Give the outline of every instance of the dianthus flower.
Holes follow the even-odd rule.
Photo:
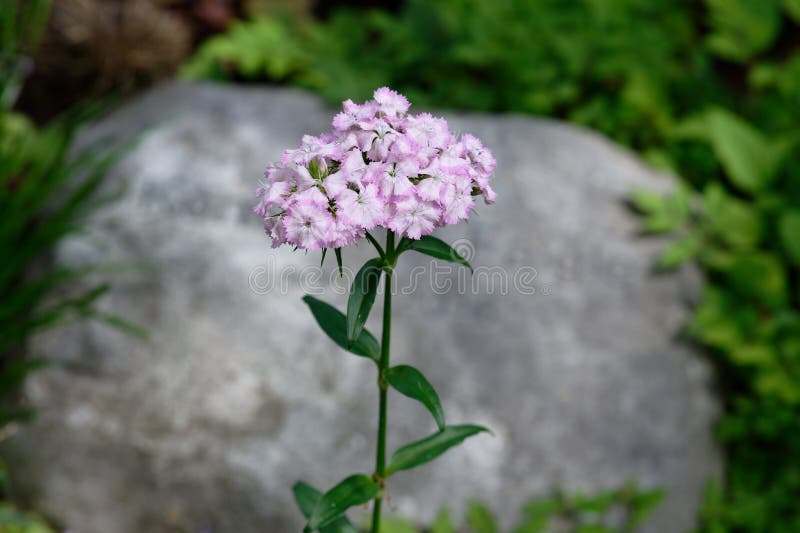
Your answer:
[[[340,248],[363,239],[368,231],[378,227],[390,229],[400,236],[415,240],[430,234],[438,227],[466,220],[475,205],[474,197],[482,195],[486,203],[493,203],[495,194],[489,183],[496,164],[491,152],[474,135],[464,134],[459,138],[450,131],[446,120],[427,114],[408,114],[409,102],[405,97],[386,87],[374,91],[373,99],[359,105],[348,99],[332,121],[333,131],[316,136],[305,135],[299,148],[285,150],[278,163],[268,165],[263,183],[256,191],[258,203],[253,210],[264,219],[264,228],[275,247],[285,244],[308,250]]]

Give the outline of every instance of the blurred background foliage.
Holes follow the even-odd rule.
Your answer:
[[[632,190],[631,205],[642,214],[642,233],[672,236],[655,267],[665,271],[691,261],[702,267],[707,283],[686,334],[705,349],[715,363],[724,411],[716,431],[727,461],[724,483],[708,487],[697,532],[800,532],[800,257],[800,0],[455,0],[390,2],[377,0],[59,0],[51,6],[45,0],[0,0],[0,169],[3,215],[0,228],[5,263],[2,272],[2,371],[0,391],[6,398],[41,361],[20,358],[31,334],[68,316],[90,316],[105,284],[86,294],[57,297],[80,272],[54,272],[45,268],[47,255],[61,238],[80,227],[113,154],[97,149],[75,159],[67,151],[80,116],[74,104],[128,93],[178,71],[186,78],[243,83],[287,84],[312,89],[331,102],[366,98],[376,86],[388,85],[408,95],[416,106],[530,114],[559,118],[597,130],[635,150],[654,167],[677,176],[679,185],[671,195]],[[15,406],[6,417],[26,414]]]
[[[628,482],[620,488],[588,495],[579,493],[568,495],[557,491],[548,497],[531,500],[523,506],[520,520],[508,533],[633,533],[644,523],[651,512],[661,501],[663,494],[660,490],[641,490],[635,482]],[[460,531],[472,533],[498,533],[502,531],[493,512],[480,501],[475,500],[468,503],[463,521],[455,521],[448,509],[442,508],[427,531],[431,533],[456,533]],[[390,515],[381,524],[383,533],[423,533],[416,525],[403,518]]]
[[[70,320],[93,318],[132,332],[139,330],[121,318],[104,314],[94,305],[110,287],[106,281],[89,279],[98,277],[99,267],[55,268],[51,261],[54,248],[64,238],[83,230],[83,221],[91,211],[110,197],[99,192],[107,171],[124,147],[114,148],[98,144],[76,151],[72,145],[78,127],[96,114],[97,105],[74,108],[38,127],[28,116],[14,109],[25,82],[34,65],[31,59],[42,37],[50,12],[50,3],[45,0],[27,0],[23,2],[0,0],[0,215],[0,332],[0,441],[12,433],[17,423],[26,421],[33,415],[18,392],[26,377],[50,363],[30,352],[30,340],[36,333]],[[4,466],[0,465],[0,533],[47,533],[51,531],[38,517],[20,511],[12,504]],[[86,280],[88,289],[76,289],[75,281]]]

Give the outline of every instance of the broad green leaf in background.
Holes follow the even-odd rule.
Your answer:
[[[735,186],[743,192],[754,193],[759,192],[773,180],[783,158],[796,141],[792,138],[770,139],[740,117],[724,109],[716,107],[710,107],[703,112],[691,116],[676,124],[670,131],[671,138],[677,141],[690,140],[709,143],[728,177]]]
[[[765,187],[774,177],[786,148],[785,144],[772,141],[744,120],[730,112],[719,108],[713,108],[706,113],[709,140],[717,156],[731,181],[744,192],[755,193]]]
[[[785,303],[787,296],[787,281],[783,265],[777,257],[771,254],[759,252],[736,255],[725,272],[731,286],[736,292],[757,302],[773,307],[777,307]]]
[[[533,500],[525,504],[522,511],[523,517],[523,521],[519,527],[513,533],[542,533],[546,531],[553,517],[560,511],[562,500],[560,497],[549,497],[540,499]]]
[[[375,497],[380,488],[379,483],[369,475],[357,474],[348,477],[321,496],[318,500],[312,511],[304,531],[309,533],[332,523],[342,516],[350,507],[367,503]]]
[[[366,262],[357,273],[352,283],[347,308],[347,340],[350,347],[357,340],[362,331],[375,299],[380,278],[382,261],[378,258],[374,258]]]
[[[395,389],[402,394],[419,401],[429,410],[440,430],[445,429],[445,416],[437,392],[420,371],[413,367],[408,365],[399,365],[389,369],[386,373],[385,378],[388,383]]]
[[[779,232],[783,249],[791,261],[796,265],[800,265],[800,210],[790,210],[783,213],[779,221]]]
[[[437,513],[431,526],[430,533],[456,533],[455,527],[452,522],[450,511],[446,508],[442,508]]]
[[[439,259],[460,264],[467,267],[472,271],[472,267],[464,257],[449,245],[443,241],[433,236],[427,235],[418,240],[413,240],[407,239],[406,242],[407,249],[416,251],[430,256]]]
[[[772,44],[780,28],[780,0],[705,0],[709,16],[709,22],[712,32],[707,39],[708,47],[719,56],[729,60],[743,62],[763,51]]]
[[[315,506],[323,494],[313,487],[301,481],[293,485],[293,491],[296,502],[302,513],[306,519],[310,518]],[[360,533],[344,515],[321,529],[321,533]]]
[[[690,204],[691,196],[688,190],[684,187],[678,187],[673,191],[667,194],[641,189],[635,189],[630,194],[630,203],[635,210],[646,216],[642,226],[646,233],[665,233],[674,231],[684,226],[689,220],[691,212]]]
[[[652,490],[638,491],[633,495],[629,504],[628,527],[625,531],[635,531],[650,516],[653,511],[663,500],[666,494],[664,490],[657,489]]]
[[[732,294],[715,287],[706,287],[703,292],[700,302],[695,311],[688,328],[689,333],[706,344],[721,350],[730,351],[741,345],[744,341],[745,334],[749,324],[756,320],[756,317],[751,315],[750,310],[742,308]]]
[[[471,500],[467,506],[467,523],[471,531],[475,533],[498,533],[498,528],[495,517],[490,509],[484,504],[477,500]]]
[[[762,230],[761,221],[758,213],[751,204],[742,201],[726,193],[722,186],[718,183],[711,183],[706,188],[703,195],[703,211],[705,215],[704,222],[708,224],[713,233],[724,241],[728,246],[737,249],[751,249],[757,245],[760,239]]]
[[[800,0],[783,0],[783,5],[786,11],[796,22],[800,23]]]
[[[345,315],[330,305],[307,294],[302,300],[308,305],[318,324],[333,341],[342,348],[356,355],[367,357],[377,362],[380,360],[380,346],[374,336],[368,330],[363,329],[355,342],[350,345],[347,338],[347,321]]]
[[[656,265],[658,269],[667,270],[675,268],[679,266],[690,259],[694,258],[700,249],[701,243],[699,239],[694,235],[688,235],[672,242],[661,252]]]
[[[457,425],[448,426],[443,430],[422,440],[411,443],[400,448],[393,454],[386,471],[388,476],[397,471],[412,469],[435,459],[449,449],[461,443],[467,438],[482,432],[489,432],[486,428],[475,425]]]

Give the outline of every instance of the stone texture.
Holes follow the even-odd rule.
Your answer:
[[[83,139],[124,138],[145,131],[137,147],[114,168],[110,187],[126,185],[124,198],[95,216],[91,235],[65,243],[58,255],[62,263],[133,261],[146,266],[118,273],[103,308],[146,326],[149,339],[138,339],[97,324],[76,325],[41,337],[38,348],[61,364],[35,377],[26,388],[29,399],[39,410],[39,418],[3,445],[4,456],[13,464],[17,489],[35,506],[81,533],[197,532],[234,533],[299,531],[301,524],[288,488],[298,477],[325,488],[351,471],[372,471],[377,396],[373,366],[336,348],[318,329],[300,298],[306,291],[318,291],[342,308],[346,298],[329,262],[320,281],[312,280],[320,255],[270,249],[257,217],[251,214],[252,190],[266,163],[306,133],[325,130],[332,113],[314,97],[298,91],[177,84],[160,87],[130,103],[87,131]],[[434,266],[421,255],[405,254],[398,276],[401,294],[395,297],[393,360],[419,366],[439,390],[449,422],[483,422],[496,436],[478,436],[428,467],[392,478],[391,497],[399,512],[427,521],[442,503],[460,510],[469,497],[485,498],[510,524],[524,500],[557,485],[571,491],[609,488],[633,477],[670,493],[650,523],[648,531],[688,531],[706,479],[719,471],[719,459],[710,433],[715,411],[707,366],[678,339],[698,283],[692,272],[658,276],[649,269],[661,243],[637,237],[637,222],[622,203],[633,187],[664,188],[671,184],[598,135],[555,122],[512,116],[446,114],[454,130],[477,133],[495,152],[499,163],[494,184],[500,198],[494,208],[481,207],[471,223],[449,228],[439,236],[456,242],[478,268],[476,291],[462,272],[437,273],[435,288],[429,281]],[[390,449],[435,429],[427,413],[414,402],[394,394],[390,398]],[[345,262],[357,269],[369,250],[345,250]],[[420,265],[427,267],[415,291],[404,290]],[[369,328],[379,332],[380,304],[376,305]]]

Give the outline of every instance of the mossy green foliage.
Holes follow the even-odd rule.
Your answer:
[[[544,533],[555,531],[566,533],[633,533],[639,529],[658,505],[664,495],[660,490],[642,490],[636,483],[630,482],[617,489],[587,493],[566,493],[559,491],[548,497],[532,499],[523,506],[520,518],[508,533]],[[479,500],[469,501],[463,520],[456,520],[447,509],[442,509],[428,528],[420,530],[412,521],[396,516],[386,516],[380,530],[384,533],[454,533],[502,533],[498,519],[492,510]]]
[[[186,75],[222,79],[286,82],[314,89],[333,103],[347,98],[366,99],[377,86],[390,85],[421,106],[539,114],[561,118],[594,128],[639,151],[654,166],[681,176],[684,185],[667,198],[637,190],[631,203],[644,214],[644,232],[675,235],[656,265],[664,270],[694,259],[706,270],[708,283],[687,332],[709,349],[718,365],[725,408],[718,432],[728,462],[724,486],[710,488],[699,531],[800,531],[800,506],[794,505],[800,492],[800,315],[800,40],[800,3],[796,0],[581,0],[577,2],[505,0],[406,0],[399,12],[339,10],[328,21],[295,23],[277,18],[238,23],[228,34],[210,40],[185,67]]]

